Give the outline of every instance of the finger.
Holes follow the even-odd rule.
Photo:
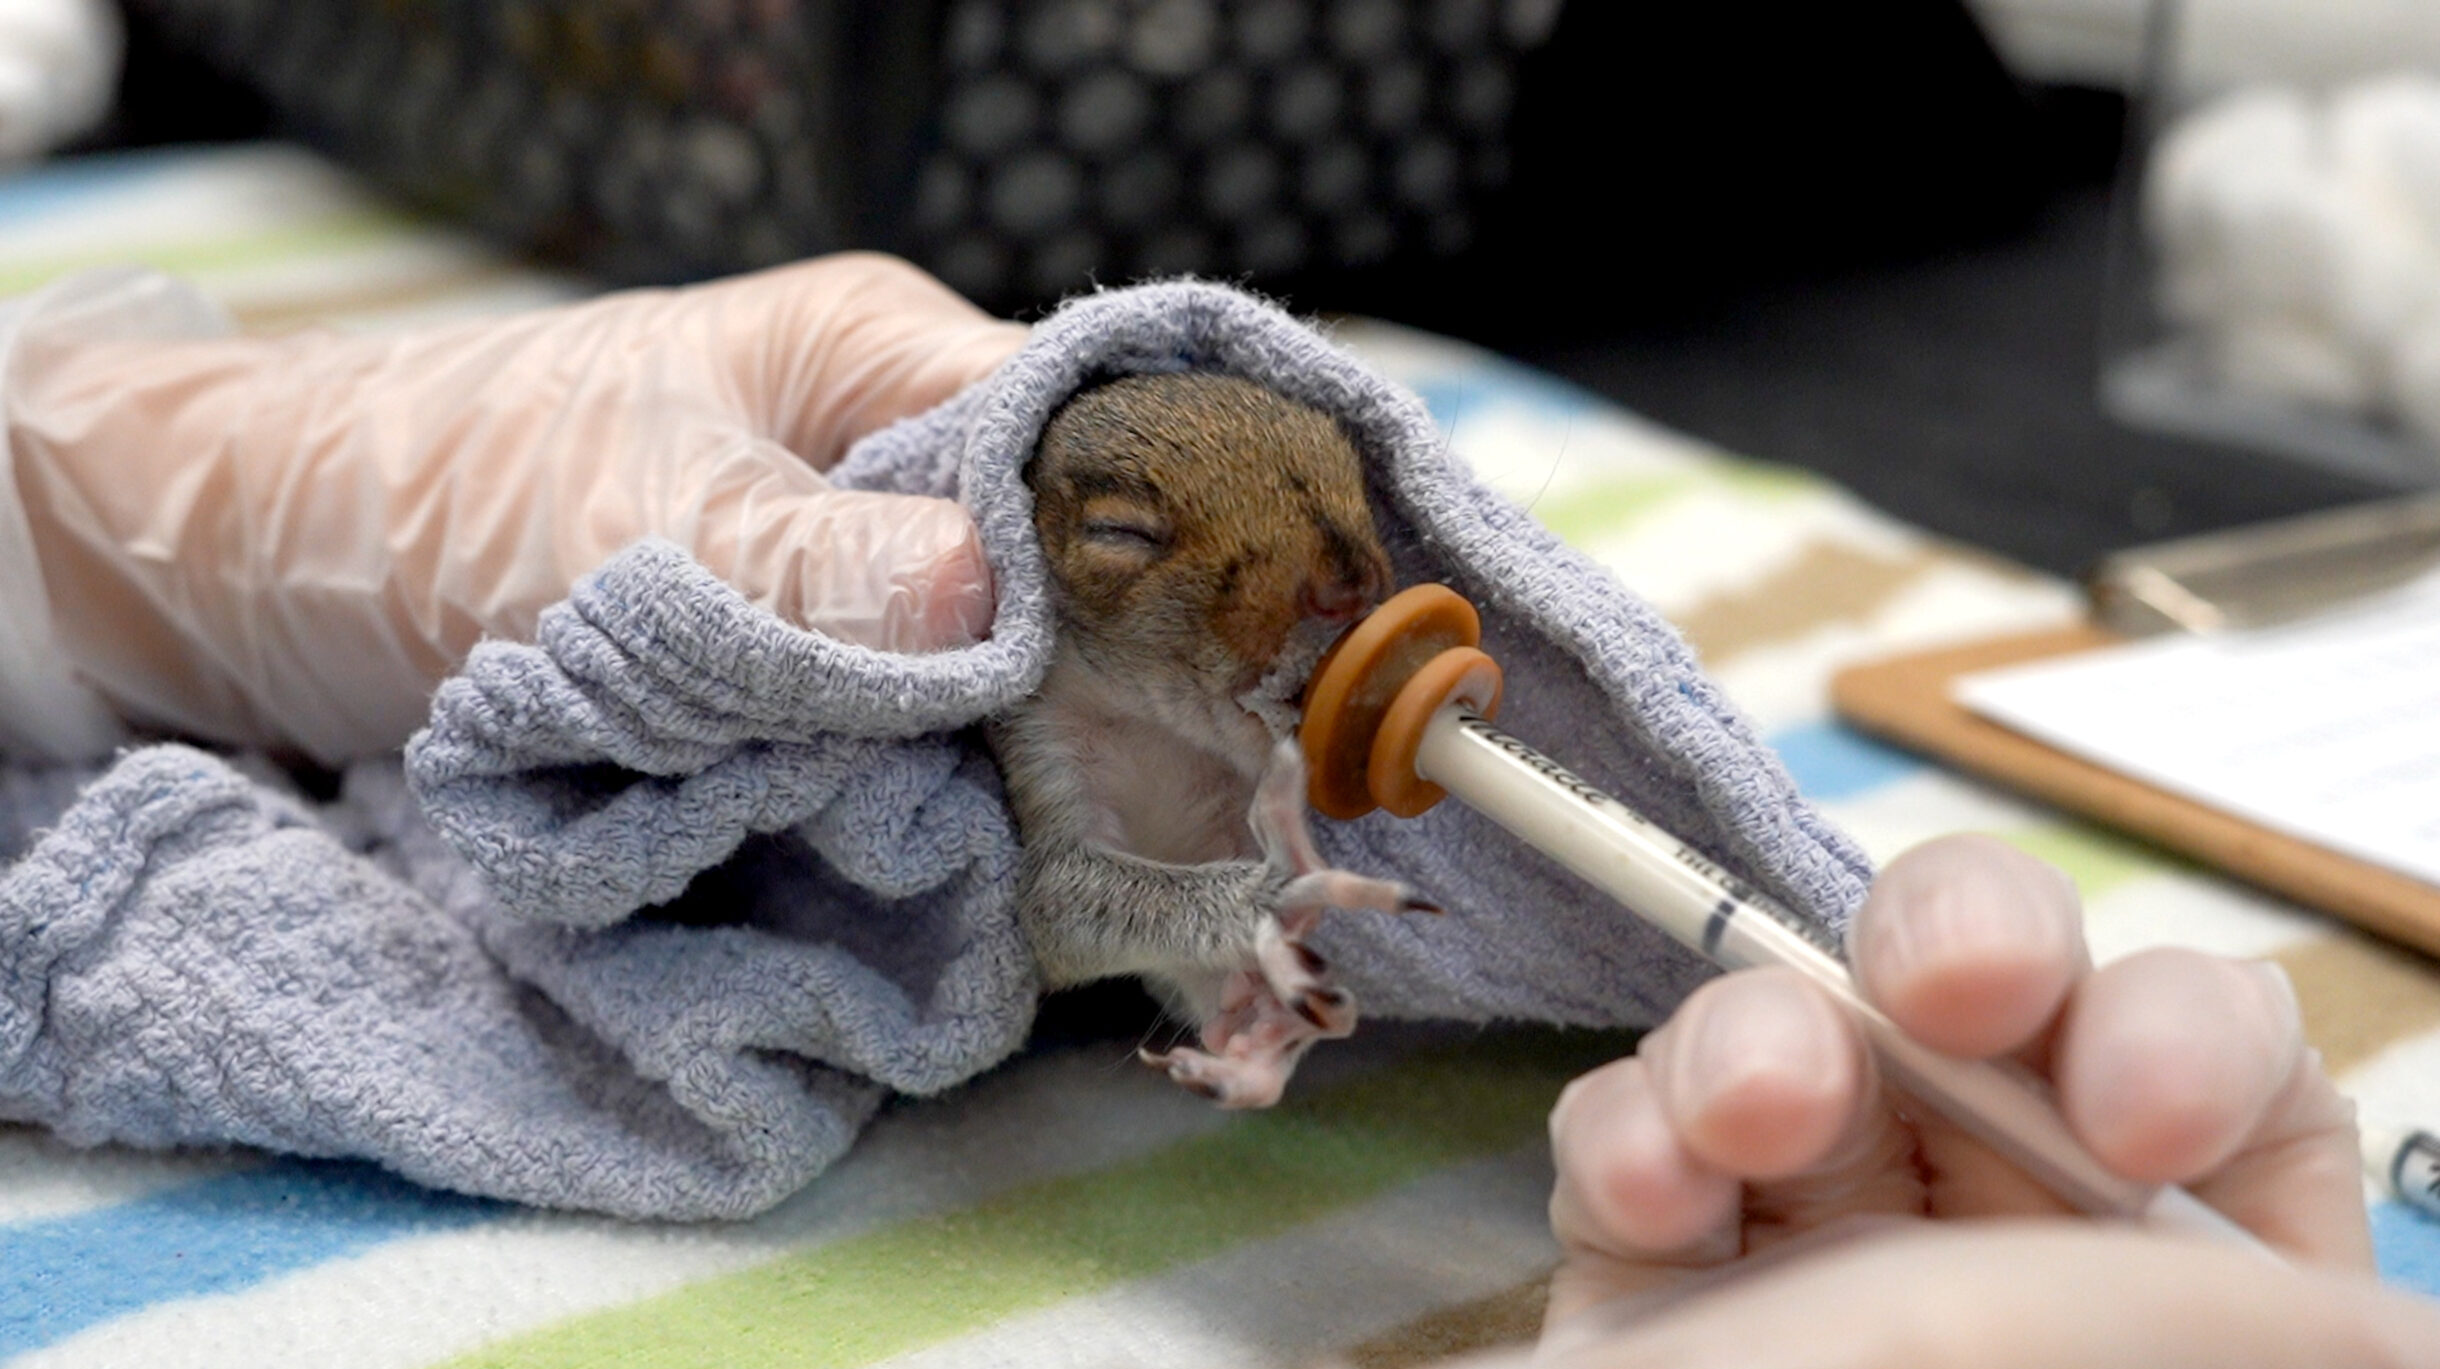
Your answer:
[[[1862,990],[1911,1036],[1945,1053],[1980,1058],[2037,1046],[2089,962],[2077,893],[2064,873],[1990,836],[1966,834],[1928,842],[1895,858],[1878,876],[1850,931],[1850,956]]]
[[[1747,1180],[1742,1210],[1742,1247],[1748,1254],[1858,1214],[1918,1214],[1924,1201],[1910,1133],[1884,1102],[1875,1071],[1849,1016],[1801,977],[1785,970],[1734,974],[1704,987],[1638,1052],[1651,1060],[1653,1085],[1687,1149],[1703,1166]]]
[[[875,253],[843,253],[740,277],[710,287],[723,314],[717,335],[760,430],[820,469],[829,469],[856,440],[901,418],[924,412],[993,371],[1022,345],[1028,331],[1019,324],[992,318],[937,280],[903,260]]]
[[[1705,984],[1639,1046],[1638,1055],[1650,1062],[1654,1089],[1688,1151],[1709,1167],[1747,1180],[1791,1177],[1821,1163],[1839,1141],[1854,1130],[1861,1110],[1876,1097],[1864,1048],[1847,1015],[1794,971],[1767,969],[1722,977]]]
[[[2240,1249],[2079,1222],[2028,1222],[1969,1226],[1929,1224],[1857,1239],[1692,1297],[1555,1361],[1579,1369],[1602,1365],[1761,1366],[1804,1365],[1819,1369],[1863,1369],[1896,1364],[1983,1369],[2186,1369],[2346,1369],[2440,1364],[2440,1307],[2381,1288],[2368,1278],[2287,1267]]]
[[[2255,1128],[2296,1067],[2303,1046],[2294,1003],[2254,966],[2187,950],[2163,948],[2137,953],[2098,969],[2084,984],[2064,1021],[2055,1060],[2061,1105],[2072,1126],[2105,1164],[2133,1178],[2181,1183],[2207,1174],[2225,1163]]]
[[[929,652],[971,645],[986,636],[993,612],[992,579],[970,515],[952,500],[841,490],[770,510],[768,523],[750,529],[735,583],[747,596],[790,622],[848,642],[896,652]]]
[[[2063,1023],[2055,1064],[2062,1110],[2099,1159],[2129,1177],[2192,1185],[2199,1196],[2265,1238],[2316,1261],[2367,1268],[2371,1251],[2361,1205],[2353,1111],[2304,1044],[2294,993],[2278,967],[2171,949],[2140,952],[2101,968],[2082,986]]]
[[[2376,1266],[2367,1210],[2364,1206],[2354,1105],[2338,1091],[2321,1067],[2318,1053],[2307,1050],[2287,1086],[2266,1112],[2263,1124],[2227,1164],[2191,1186],[2195,1195],[2273,1245],[2311,1264],[2369,1273]]]
[[[1554,1284],[1552,1314],[1671,1278],[1677,1270],[1716,1263],[1738,1254],[1737,1221],[1742,1188],[1737,1180],[1702,1164],[1688,1151],[1655,1094],[1648,1061],[1630,1056],[1572,1081],[1552,1113],[1550,1131],[1557,1176],[1550,1207],[1552,1230],[1568,1253],[1568,1264]]]
[[[1554,1305],[1661,1286],[1683,1274],[1861,1213],[1915,1213],[1923,1202],[1907,1131],[1882,1102],[1867,1056],[1846,1015],[1792,972],[1758,971],[1727,976],[1702,987],[1629,1059],[1577,1080],[1553,1115],[1553,1144],[1561,1175],[1552,1206],[1553,1224],[1571,1254],[1554,1288]]]
[[[736,437],[716,456],[696,463],[701,494],[678,499],[690,512],[661,515],[652,530],[676,537],[710,570],[750,600],[792,623],[849,642],[888,651],[925,652],[970,645],[986,635],[993,614],[992,579],[969,512],[949,499],[832,489],[774,445]]]

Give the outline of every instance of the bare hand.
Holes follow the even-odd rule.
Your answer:
[[[2070,1124],[2098,1158],[2130,1178],[2180,1183],[2287,1255],[2286,1267],[2239,1248],[2078,1218],[1978,1142],[1886,1095],[1850,1019],[1794,973],[1748,971],[1707,984],[1629,1057],[1575,1081],[1551,1119],[1559,1177],[1551,1213],[1567,1259],[1554,1284],[1546,1346],[1570,1364],[2032,1366],[2440,1364],[2440,1309],[2374,1284],[2351,1108],[2303,1044],[2293,995],[2277,969],[2178,950],[2148,951],[2093,970],[2075,896],[2063,875],[1987,837],[1934,841],[1894,861],[1877,882],[1851,936],[1851,956],[1865,993],[1915,1037],[1953,1055],[2015,1057],[2053,1081]]]

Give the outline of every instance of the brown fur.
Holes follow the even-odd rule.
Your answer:
[[[1085,392],[1056,413],[1026,474],[1037,498],[1036,524],[1059,591],[1062,641],[1111,666],[1167,671],[1192,661],[1199,677],[1234,694],[1252,686],[1306,615],[1347,617],[1378,599],[1391,574],[1376,537],[1354,448],[1332,419],[1243,380],[1202,373],[1126,377]],[[1153,534],[1150,543],[1108,533],[1105,523]]]
[[[1051,418],[1025,477],[1036,495],[1035,521],[1054,581],[1058,642],[1041,692],[990,728],[1027,851],[1019,911],[1040,962],[1053,984],[1135,972],[1209,990],[1214,972],[1243,965],[1287,878],[1263,864],[1246,822],[1256,782],[1272,759],[1273,737],[1239,700],[1268,673],[1303,620],[1350,621],[1387,591],[1391,570],[1370,517],[1359,453],[1334,420],[1243,380],[1197,372],[1123,378],[1080,393]]]

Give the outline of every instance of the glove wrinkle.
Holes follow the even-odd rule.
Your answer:
[[[531,639],[541,610],[628,545],[646,537],[673,541],[790,621],[874,646],[928,650],[972,642],[978,556],[971,526],[871,493],[839,497],[787,443],[808,441],[815,461],[834,464],[846,438],[947,397],[1011,348],[1022,330],[992,321],[910,268],[883,258],[841,258],[685,291],[639,291],[534,313],[372,337],[320,332],[267,340],[233,338],[175,283],[137,272],[109,278],[27,322],[11,372],[10,443],[54,621],[49,636],[87,684],[127,718],[188,737],[302,752],[328,765],[394,747],[421,718],[432,686],[484,638]],[[924,557],[917,565],[871,566],[874,554]],[[811,319],[811,334],[775,330],[788,318]],[[937,614],[923,598],[937,592],[957,605]],[[160,329],[165,300],[182,334]]]

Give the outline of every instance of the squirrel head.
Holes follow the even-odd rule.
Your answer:
[[[1230,700],[1252,688],[1276,662],[1301,623],[1346,624],[1372,608],[1391,587],[1392,573],[1367,503],[1362,459],[1336,420],[1251,382],[1208,372],[1130,375],[1081,391],[1054,414],[1024,475],[1035,496],[1035,524],[1053,576],[1062,643],[1112,680]]]

